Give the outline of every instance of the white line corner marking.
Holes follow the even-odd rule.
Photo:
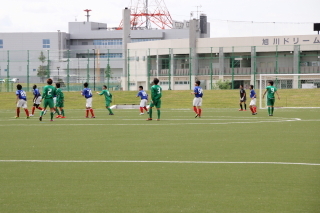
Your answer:
[[[40,163],[156,163],[187,164],[271,164],[276,165],[274,164],[283,165],[305,165],[316,166],[320,166],[320,163],[304,163],[284,162],[236,162],[216,161],[143,161],[115,160],[0,160],[0,162],[19,162]]]

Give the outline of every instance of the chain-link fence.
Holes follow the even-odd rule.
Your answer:
[[[240,84],[248,85],[258,83],[259,79],[256,77],[260,74],[293,74],[320,73],[320,45],[316,45],[284,46],[226,47],[218,47],[196,48],[196,57],[192,57],[192,48],[170,48],[126,49],[128,57],[123,59],[124,49],[111,49],[67,50],[60,51],[50,50],[16,50],[0,51],[0,91],[5,92],[14,91],[17,83],[21,84],[26,91],[31,91],[32,85],[36,84],[41,87],[46,84],[46,79],[50,77],[55,82],[60,82],[65,91],[78,91],[82,89],[84,82],[89,82],[90,87],[95,90],[100,90],[102,85],[106,85],[112,90],[136,90],[140,84],[148,89],[153,77],[159,77],[162,88],[178,90],[191,89],[195,80],[200,80],[204,89],[217,89],[221,88],[232,89],[239,88]],[[314,82],[315,86],[320,87],[320,82]],[[127,71],[122,71],[125,66]]]

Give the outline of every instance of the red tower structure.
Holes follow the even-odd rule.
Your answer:
[[[131,6],[129,7],[131,10],[131,28],[134,29],[144,28],[145,29],[157,28],[164,29],[168,29],[172,28],[173,24],[173,21],[164,1],[165,0],[131,0]],[[123,25],[122,21],[117,29],[122,29]]]

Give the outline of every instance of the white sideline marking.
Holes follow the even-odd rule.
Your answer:
[[[268,164],[289,165],[303,165],[320,166],[320,163],[304,163],[284,162],[237,162],[217,161],[139,161],[119,160],[0,160],[0,162],[20,162],[41,163],[160,163],[181,164]]]

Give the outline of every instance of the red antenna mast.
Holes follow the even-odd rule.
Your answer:
[[[153,28],[168,29],[172,28],[173,24],[173,21],[164,1],[165,0],[131,0],[131,6],[129,7],[131,10],[131,25],[132,29],[138,29],[140,28],[149,29]],[[118,28],[118,30],[122,29],[123,25],[123,24],[122,20],[120,24]]]
[[[90,18],[89,12],[93,10],[90,9],[86,9],[83,11],[87,12],[87,15],[84,16],[87,16],[87,22],[89,22],[89,16]]]

